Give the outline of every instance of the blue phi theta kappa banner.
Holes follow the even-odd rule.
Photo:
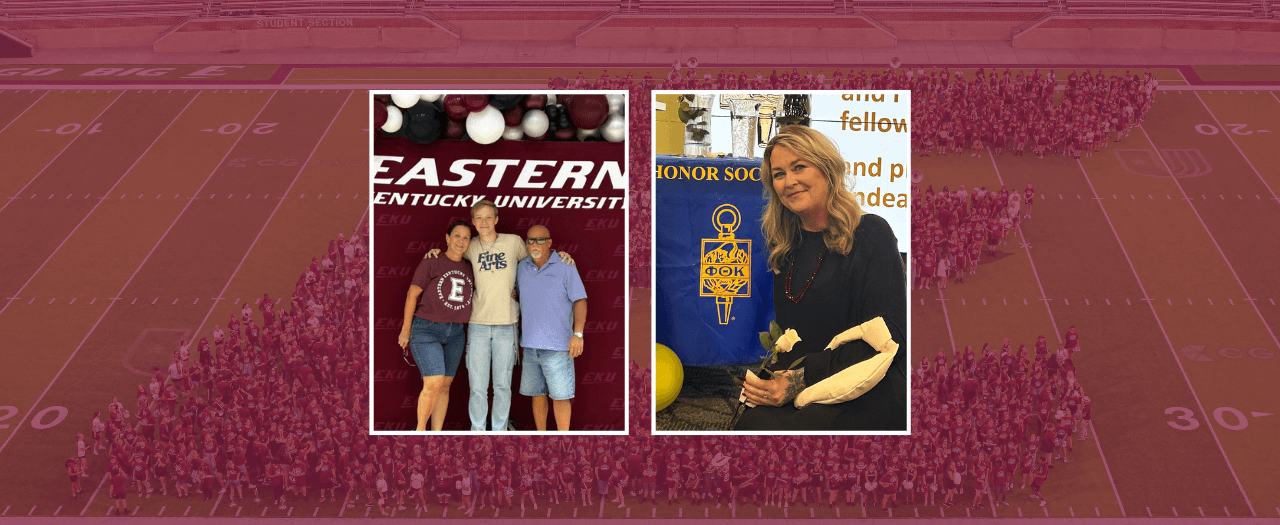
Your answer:
[[[760,222],[764,204],[760,159],[722,158],[692,158],[658,155],[655,163],[654,222],[655,283],[654,288],[656,342],[671,348],[685,365],[716,365],[758,363],[763,352],[757,332],[766,331],[774,315],[771,296],[773,275],[767,266],[768,252],[761,233]]]

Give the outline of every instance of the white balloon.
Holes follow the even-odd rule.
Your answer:
[[[473,112],[468,115],[466,121],[466,127],[467,133],[474,142],[481,144],[492,144],[502,137],[506,129],[505,121],[501,112],[491,105],[479,112]]]
[[[554,94],[548,94],[547,97],[547,105],[553,105],[557,103],[556,100],[556,95]]]
[[[391,95],[391,99],[395,105],[401,108],[409,108],[416,104],[421,99],[417,93],[401,93]]]
[[[386,122],[381,127],[382,130],[388,133],[395,133],[403,126],[403,115],[399,108],[394,105],[390,105],[386,107],[388,113]]]
[[[614,114],[608,118],[606,122],[599,128],[602,136],[609,142],[621,142],[625,140],[627,129],[627,123],[626,118],[618,114]]]
[[[501,137],[505,140],[520,140],[523,138],[524,134],[522,127],[516,126],[510,126],[505,129]]]
[[[525,134],[531,137],[537,137],[546,133],[549,128],[549,120],[545,112],[541,110],[536,109],[532,110],[528,110],[524,115],[521,126]]]
[[[439,92],[425,92],[420,95],[421,100],[431,103],[433,103],[442,98],[443,94]]]
[[[622,114],[624,111],[626,102],[625,99],[625,95],[621,94],[606,94],[609,108],[609,112],[611,115],[616,114]]]
[[[577,138],[581,141],[585,141],[589,138],[598,137],[600,136],[600,128],[586,129],[578,128],[576,134]]]

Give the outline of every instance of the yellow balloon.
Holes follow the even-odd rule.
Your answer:
[[[669,348],[661,344],[656,344],[655,367],[654,371],[656,386],[655,394],[656,410],[663,410],[673,402],[680,392],[683,381],[683,367],[677,355]]]

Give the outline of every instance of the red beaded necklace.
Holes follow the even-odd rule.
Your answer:
[[[791,290],[792,275],[795,264],[794,256],[791,258],[784,290],[786,297],[794,303],[798,304],[802,299],[812,283],[827,251],[825,245],[820,253],[818,260],[812,275],[808,279],[804,287],[797,297],[792,297]]]

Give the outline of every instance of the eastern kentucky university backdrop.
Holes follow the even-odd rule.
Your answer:
[[[545,225],[551,233],[554,250],[572,255],[589,297],[583,354],[575,360],[576,386],[571,430],[624,430],[626,357],[625,348],[626,263],[625,194],[626,186],[625,142],[565,140],[561,141],[499,140],[490,144],[444,139],[424,144],[379,132],[374,137],[372,228],[373,256],[373,415],[375,431],[413,431],[416,421],[416,403],[423,384],[417,369],[404,361],[398,342],[407,290],[418,263],[433,247],[444,251],[444,230],[450,222],[470,220],[470,206],[481,199],[493,200],[499,207],[498,233],[516,234],[523,239],[531,225]],[[465,355],[452,385],[445,430],[468,430],[468,383]],[[521,366],[517,363],[512,376],[511,421],[516,430],[533,430],[530,398],[518,394]]]

